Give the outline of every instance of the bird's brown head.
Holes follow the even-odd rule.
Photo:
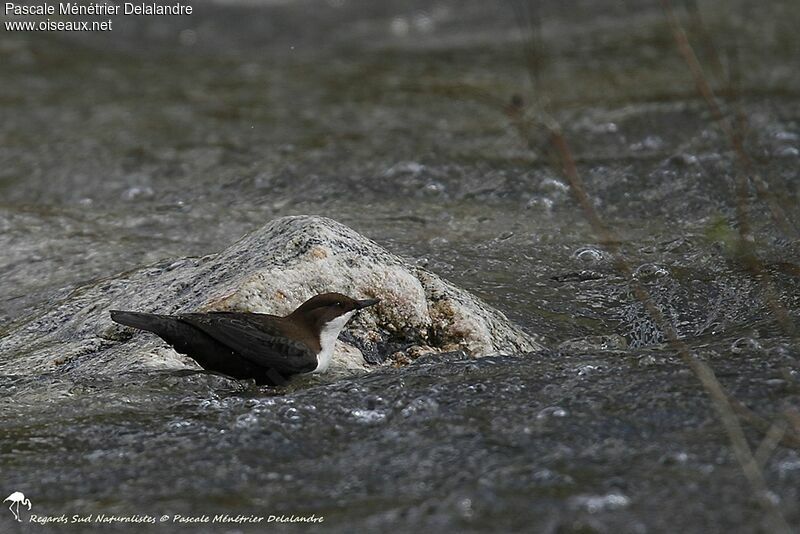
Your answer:
[[[345,316],[342,326],[358,310],[377,304],[379,299],[356,300],[339,293],[324,293],[311,298],[298,307],[289,317],[300,318],[307,324],[314,325],[321,330],[329,323]]]

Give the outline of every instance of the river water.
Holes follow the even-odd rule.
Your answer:
[[[680,336],[716,373],[730,395],[755,414],[743,423],[750,446],[757,449],[767,430],[754,420],[787,421],[787,432],[799,432],[798,339],[774,318],[781,308],[796,322],[800,252],[796,231],[782,231],[753,185],[740,196],[748,206],[759,270],[755,277],[739,254],[736,184],[741,162],[695,87],[658,2],[540,2],[535,33],[544,50],[535,83],[529,75],[525,27],[513,2],[298,1],[196,3],[192,17],[117,17],[109,33],[0,33],[0,336],[13,336],[18,325],[85,285],[155,261],[214,253],[278,216],[315,213],[335,219],[476,294],[553,347],[546,353],[483,358],[425,357],[408,366],[281,395],[219,377],[158,372],[87,376],[65,387],[60,373],[0,376],[0,491],[26,493],[37,515],[152,515],[157,524],[70,524],[59,530],[172,530],[177,513],[201,519],[182,528],[203,532],[290,531],[607,532],[749,532],[774,528],[752,494],[703,387],[668,345],[574,201],[541,126],[532,127],[528,144],[509,118],[511,102],[543,103],[562,127],[595,208],[616,233],[621,254]],[[791,229],[799,227],[800,93],[798,14],[791,2],[706,2],[679,14],[731,122],[745,134],[745,147]],[[763,472],[777,508],[791,526],[800,526],[800,455],[787,440],[764,448]],[[321,516],[323,524],[202,522],[202,515]],[[11,516],[0,509],[0,526],[11,528]]]

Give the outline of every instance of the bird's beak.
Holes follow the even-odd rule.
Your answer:
[[[364,299],[366,300],[362,300],[356,301],[357,305],[356,309],[362,309],[379,303],[381,299]]]

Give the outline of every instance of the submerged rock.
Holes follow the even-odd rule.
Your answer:
[[[416,356],[422,353],[461,350],[473,356],[528,352],[542,348],[534,337],[518,329],[501,313],[465,291],[383,249],[379,245],[335,221],[321,217],[299,216],[280,218],[250,234],[217,255],[156,263],[83,288],[7,332],[0,342],[0,373],[20,375],[40,374],[57,370],[82,376],[110,374],[146,368],[181,368],[194,364],[149,333],[132,332],[111,322],[108,311],[113,308],[162,313],[233,310],[286,315],[312,295],[333,290],[358,298],[378,297],[382,303],[359,314],[350,324],[337,345],[331,369],[333,375],[368,369],[364,362],[379,363],[392,354]]]

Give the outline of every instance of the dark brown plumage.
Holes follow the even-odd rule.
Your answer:
[[[328,366],[336,337],[343,326],[357,310],[376,304],[378,299],[356,300],[338,293],[326,293],[311,298],[286,317],[255,313],[227,312],[193,313],[167,315],[111,310],[111,319],[117,323],[155,333],[178,351],[191,357],[204,369],[216,371],[240,379],[251,378],[260,384],[282,385],[288,377],[295,374],[324,371]]]

